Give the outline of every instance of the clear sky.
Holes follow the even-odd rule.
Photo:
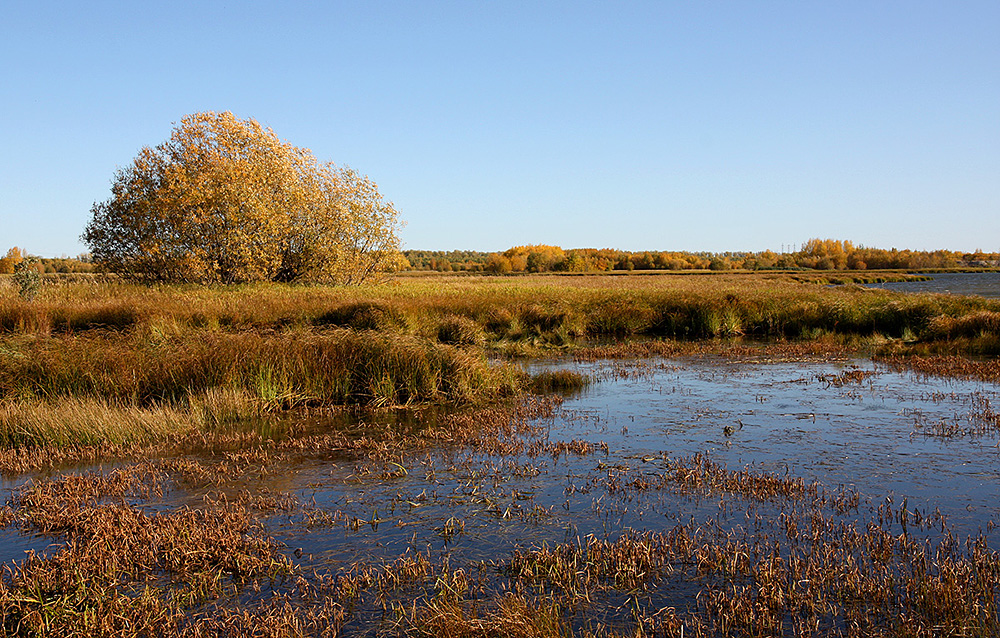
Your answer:
[[[7,0],[0,16],[0,252],[15,244],[43,257],[84,252],[79,238],[95,201],[107,200],[115,168],[128,165],[142,146],[160,144],[184,115],[210,109],[255,118],[292,143],[371,176],[402,213],[404,248],[497,250],[528,243],[641,250],[777,250],[815,237],[847,239],[871,247],[1000,251],[1000,1],[813,1],[506,2],[213,2],[209,0],[158,2]]]

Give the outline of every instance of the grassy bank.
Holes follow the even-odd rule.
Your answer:
[[[830,287],[789,274],[735,274],[705,276],[411,277],[368,288],[297,287],[274,285],[223,287],[168,286],[146,287],[118,283],[75,281],[45,287],[35,301],[25,302],[10,288],[0,288],[0,446],[146,441],[231,425],[279,410],[357,405],[368,407],[438,403],[463,404],[494,400],[533,387],[539,392],[579,380],[528,379],[518,366],[487,359],[492,354],[524,356],[601,345],[600,352],[633,348],[636,338],[654,338],[658,344],[700,344],[741,337],[887,355],[1000,354],[1000,301],[940,295],[904,295],[852,285]]]
[[[32,335],[6,340],[0,363],[0,445],[14,445],[105,440],[117,443],[154,440],[172,432],[222,427],[270,412],[301,407],[318,408],[347,405],[374,407],[436,403],[462,404],[511,395],[526,385],[526,375],[510,363],[489,365],[483,354],[406,335],[352,330],[268,332],[241,331],[232,333],[194,328],[154,339],[142,332],[119,333],[100,330],[45,336]]]
[[[638,335],[683,339],[698,339],[744,335],[759,338],[812,338],[821,333],[855,336],[878,335],[927,342],[995,336],[1000,325],[1000,301],[941,295],[904,295],[852,285],[830,286],[812,279],[799,282],[797,274],[728,275],[469,277],[407,277],[373,288],[292,287],[273,285],[214,288],[173,286],[148,288],[121,284],[71,284],[47,287],[35,302],[22,302],[12,290],[0,290],[0,334],[54,335],[98,329],[168,335],[197,330],[230,332],[341,328],[410,334],[445,343],[497,347],[512,343],[567,345],[586,337],[618,337]],[[964,344],[971,350],[996,347],[987,337],[982,344]]]

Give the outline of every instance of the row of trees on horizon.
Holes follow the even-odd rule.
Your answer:
[[[1000,268],[1000,253],[946,251],[922,251],[870,248],[853,245],[851,241],[810,239],[796,252],[777,253],[773,251],[749,252],[626,251],[614,249],[563,249],[557,246],[541,245],[516,246],[502,252],[404,250],[403,270],[448,272],[463,271],[499,274],[523,272],[597,272],[643,270],[756,270],[803,269],[826,270],[907,269],[939,269],[979,267]],[[34,258],[39,273],[86,273],[96,271],[88,254],[71,257],[47,258],[29,255],[24,249],[14,246],[0,260],[0,274],[11,274],[18,263],[27,258]]]
[[[27,258],[33,260],[35,269],[41,274],[60,273],[64,274],[75,273],[88,273],[94,271],[94,266],[88,254],[82,254],[76,257],[69,257],[65,256],[53,258],[48,258],[30,255],[20,247],[14,246],[7,250],[3,257],[0,257],[0,274],[11,274],[15,272],[15,267]]]
[[[12,247],[0,260],[0,274],[110,272],[132,280],[152,282],[240,283],[266,281],[358,284],[398,270],[468,271],[501,274],[510,273],[641,271],[813,269],[819,270],[938,269],[969,267],[1000,267],[1000,253],[872,249],[836,239],[809,239],[797,252],[745,252],[627,251],[608,248],[565,249],[545,244],[516,246],[501,252],[401,250],[399,211],[380,192],[374,181],[348,167],[318,160],[307,148],[294,146],[252,118],[240,119],[230,112],[207,112],[186,115],[161,144],[143,147],[130,165],[115,171],[109,199],[93,204],[90,220],[81,237],[90,252],[75,259],[34,257],[20,247]]]
[[[967,253],[946,250],[924,251],[870,248],[835,239],[809,239],[798,251],[778,253],[773,251],[749,252],[628,251],[606,248],[565,249],[549,245],[529,245],[512,247],[504,252],[403,250],[410,270],[461,271],[483,272],[500,274],[522,272],[598,272],[644,270],[778,270],[785,269],[846,270],[890,269],[938,269],[980,267],[1000,267],[1000,253],[973,252]]]

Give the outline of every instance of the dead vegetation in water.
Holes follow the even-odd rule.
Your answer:
[[[829,387],[841,388],[846,386],[859,385],[867,381],[871,387],[872,378],[880,372],[877,370],[863,370],[855,366],[839,374],[818,375],[817,380],[824,383]]]
[[[690,457],[657,459],[653,457],[643,459],[647,467],[651,464],[654,468],[637,470],[624,466],[607,467],[603,485],[609,493],[614,494],[620,491],[638,491],[673,489],[682,493],[700,492],[709,497],[715,493],[735,494],[761,501],[777,498],[796,499],[819,499],[823,494],[818,484],[808,484],[800,478],[779,476],[746,468],[739,470],[730,470],[701,454]]]
[[[967,414],[961,417],[957,414],[950,418],[939,418],[935,420],[928,419],[922,410],[905,410],[903,414],[913,419],[914,433],[944,439],[963,437],[978,438],[1000,434],[1000,414],[993,409],[992,404],[988,396],[981,392],[974,392],[968,397],[969,409]]]
[[[940,356],[885,356],[875,357],[876,361],[894,371],[900,372],[909,371],[924,375],[930,376],[971,379],[995,383],[1000,383],[1000,360],[994,359],[972,359],[965,357],[950,355]]]
[[[777,519],[749,513],[750,524],[726,529],[710,521],[702,524],[679,524],[664,532],[626,532],[614,538],[585,537],[569,542],[515,551],[498,565],[502,578],[485,595],[463,579],[447,602],[452,614],[438,614],[440,600],[430,595],[413,603],[407,620],[416,628],[429,614],[452,620],[442,631],[462,635],[482,635],[469,629],[491,624],[508,591],[535,601],[534,605],[560,609],[555,619],[561,633],[540,635],[652,635],[676,636],[813,635],[836,636],[861,635],[888,636],[991,635],[998,630],[996,589],[1000,583],[1000,557],[979,538],[962,543],[945,531],[935,541],[910,534],[933,526],[927,518],[918,523],[904,505],[900,510],[885,504],[873,509],[868,521],[848,521],[810,509],[783,512]]]
[[[629,636],[860,635],[887,636],[991,635],[998,631],[996,591],[1000,591],[1000,559],[980,537],[963,541],[951,535],[940,515],[885,503],[873,505],[849,490],[830,494],[800,479],[746,468],[733,471],[702,457],[650,456],[630,468],[599,463],[589,488],[603,493],[598,509],[634,503],[634,497],[660,492],[720,501],[719,515],[678,523],[660,533],[626,529],[560,543],[519,548],[484,565],[454,565],[447,552],[405,550],[399,556],[349,563],[322,571],[306,568],[260,524],[268,515],[297,520],[304,531],[331,528],[375,534],[401,515],[362,519],[350,513],[320,509],[282,492],[242,490],[225,499],[219,488],[295,454],[351,458],[359,485],[383,485],[419,472],[428,480],[457,480],[468,508],[454,511],[432,531],[448,545],[471,533],[470,515],[531,521],[532,500],[518,512],[519,492],[503,487],[512,476],[537,476],[538,468],[521,464],[574,455],[608,454],[606,448],[590,442],[549,440],[537,423],[553,415],[560,402],[535,398],[514,411],[495,408],[465,411],[397,446],[375,427],[357,441],[335,434],[276,441],[258,448],[220,453],[209,461],[186,458],[141,462],[115,470],[34,480],[19,490],[0,522],[51,538],[57,544],[8,568],[0,581],[4,635],[221,635],[301,636],[390,634],[408,636]],[[195,485],[212,495],[195,507],[164,509],[154,506],[176,485]],[[427,454],[443,443],[470,454],[441,467]],[[398,492],[400,503],[419,511],[429,497]]]
[[[149,512],[138,504],[162,497],[169,476],[166,469],[148,461],[106,473],[95,472],[30,482],[16,492],[8,522],[24,532],[49,536],[60,543],[42,553],[31,552],[15,566],[8,566],[0,582],[0,607],[5,635],[72,635],[77,632],[92,635],[118,633],[138,636],[157,626],[158,618],[173,619],[179,631],[186,611],[204,602],[231,596],[251,583],[291,576],[294,568],[246,507],[222,498],[206,499],[201,507]]]

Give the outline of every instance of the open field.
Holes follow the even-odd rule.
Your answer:
[[[0,284],[0,464],[9,501],[1,510],[0,635],[255,636],[355,635],[458,636],[990,636],[999,631],[1000,556],[996,553],[996,461],[1000,301],[940,295],[903,295],[781,274],[633,276],[403,277],[373,288],[258,286],[218,288],[75,282],[46,286],[32,303]],[[919,490],[886,492],[880,475],[887,448],[905,439],[917,472],[893,479],[896,491],[919,479]],[[948,490],[980,481],[951,509]],[[872,453],[852,447],[863,438]]]

